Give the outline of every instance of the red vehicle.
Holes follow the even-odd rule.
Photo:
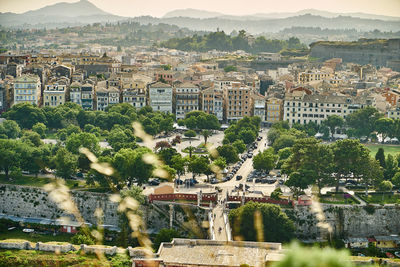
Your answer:
[[[386,252],[386,256],[389,258],[395,258],[393,254],[389,252]]]

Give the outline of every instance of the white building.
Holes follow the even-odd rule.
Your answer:
[[[38,76],[34,75],[26,74],[28,75],[23,75],[19,77],[14,80],[14,101],[13,105],[20,103],[29,103],[33,104],[38,105],[40,104],[41,96],[41,84],[40,80]]]
[[[172,107],[173,95],[173,91],[172,87],[168,84],[158,82],[154,84],[149,86],[149,104],[155,112],[156,111],[160,111],[166,113],[172,113],[173,111]]]
[[[359,96],[354,97],[341,95],[342,96],[334,95],[308,95],[304,92],[298,91],[291,94],[289,94],[285,97],[284,108],[284,120],[288,121],[290,125],[297,123],[303,124],[311,122],[315,122],[319,124],[329,116],[333,115],[337,115],[344,118],[348,115],[362,108],[369,106],[376,106],[375,100],[373,97]]]
[[[262,95],[257,93],[253,93],[253,97],[252,95],[253,101],[253,116],[257,116],[261,118],[261,121],[263,125],[266,121],[266,101],[265,96]]]
[[[60,81],[49,84],[46,85],[43,94],[43,105],[45,106],[56,107],[56,106],[64,104],[66,100],[67,85],[65,81],[60,80]]]
[[[124,103],[128,103],[135,107],[135,108],[139,109],[145,106],[146,106],[146,92],[145,88],[127,88],[122,91],[122,102]]]
[[[81,105],[81,87],[82,85],[78,82],[73,82],[70,86],[70,101],[79,105]]]
[[[184,119],[186,114],[189,112],[199,110],[199,90],[198,86],[195,85],[190,83],[184,83],[175,87],[175,105],[176,119]]]

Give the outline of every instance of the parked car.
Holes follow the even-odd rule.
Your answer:
[[[246,179],[246,182],[253,182],[253,178],[249,177]]]
[[[265,184],[266,182],[267,184],[268,180],[267,178],[263,178],[262,180],[261,178],[261,183]]]
[[[211,184],[217,184],[218,182],[219,181],[215,178],[212,178],[210,181]]]
[[[24,233],[32,233],[36,230],[33,229],[30,229],[26,228],[22,230]]]
[[[255,183],[260,183],[261,181],[261,179],[260,178],[256,178],[255,181]]]
[[[400,258],[400,252],[396,251],[395,253],[394,251],[394,255],[399,258]]]
[[[183,180],[179,179],[175,179],[175,181],[174,182],[179,185],[182,185],[183,184]]]
[[[237,175],[236,178],[236,180],[241,180],[243,177],[241,175]]]
[[[151,179],[153,180],[149,180],[149,185],[156,186],[160,184],[160,183],[159,179]]]

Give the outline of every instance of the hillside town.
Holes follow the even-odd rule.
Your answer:
[[[175,24],[150,24],[157,18],[147,17],[127,20],[98,9],[91,1],[82,0],[75,3],[61,3],[20,14],[0,13],[0,266],[234,266],[311,267],[400,266],[400,39],[392,29],[399,21],[375,19],[378,31],[369,29],[372,19],[364,17],[364,31],[319,29],[322,33],[313,33],[312,27],[293,26],[270,35],[237,28],[228,34],[217,26],[215,31],[179,27]],[[56,17],[73,10],[91,25],[75,21],[57,21]],[[260,31],[261,20],[221,16],[221,20],[242,21]],[[217,19],[178,16],[158,20],[197,20],[200,25]],[[43,17],[43,24],[33,25],[43,11],[52,10],[54,17]],[[199,13],[207,11],[178,10],[170,13]],[[332,37],[322,41],[318,34],[330,33]],[[284,34],[286,40],[267,39]],[[296,30],[306,35],[285,35]],[[28,22],[17,27],[24,16]],[[354,22],[362,19],[348,15]]]

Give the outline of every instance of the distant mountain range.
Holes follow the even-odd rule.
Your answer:
[[[9,12],[5,13],[0,13],[0,25],[7,27],[28,27],[28,25],[35,25],[39,27],[46,27],[46,25],[53,26],[64,25],[68,26],[73,25],[79,25],[98,22],[113,22],[125,19],[125,17],[117,16],[103,11],[87,0],[80,0],[79,2],[71,3],[61,2],[38,9],[19,14]]]
[[[238,20],[256,20],[271,19],[286,18],[295,16],[299,16],[309,14],[328,18],[332,18],[340,16],[348,16],[356,18],[373,19],[383,20],[390,21],[400,21],[400,17],[387,16],[381,15],[362,13],[335,13],[327,11],[312,9],[306,9],[295,12],[266,13],[259,13],[248,15],[229,15],[217,12],[212,12],[203,10],[195,9],[178,9],[166,13],[162,18],[180,17],[201,18],[199,19],[212,18],[220,18]]]
[[[334,13],[318,10],[308,9],[292,13],[261,13],[243,16],[234,16],[221,13],[194,9],[180,9],[169,12],[161,18],[146,16],[131,18],[119,16],[103,11],[87,0],[81,0],[72,4],[63,2],[20,14],[10,13],[0,13],[0,25],[4,27],[17,28],[49,28],[82,25],[98,22],[111,22],[131,20],[144,24],[150,23],[155,24],[163,23],[200,31],[214,31],[218,29],[223,30],[228,33],[234,30],[238,31],[242,29],[254,34],[270,32],[278,32],[286,28],[297,27],[317,27],[331,29],[355,29],[359,31],[371,31],[377,29],[381,31],[392,31],[397,32],[400,28],[400,17],[393,17],[360,13]]]

